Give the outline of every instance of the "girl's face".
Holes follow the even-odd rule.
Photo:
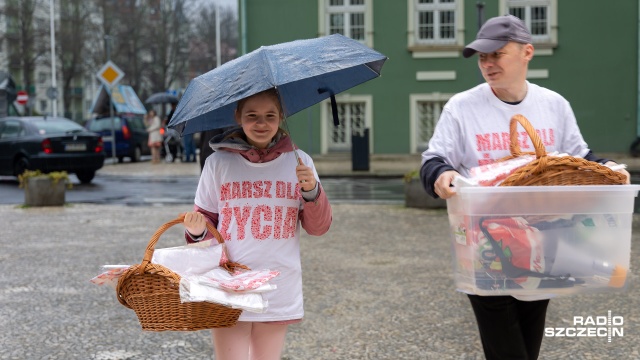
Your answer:
[[[250,144],[260,149],[266,148],[278,131],[282,115],[278,106],[278,100],[273,95],[267,94],[258,94],[246,100],[242,106],[235,112],[236,121],[240,124],[244,131]]]

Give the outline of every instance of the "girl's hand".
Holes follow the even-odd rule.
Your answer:
[[[316,186],[316,179],[312,169],[304,164],[300,158],[299,160],[299,164],[296,168],[296,173],[298,180],[299,184],[303,191],[309,191],[313,190]]]
[[[196,211],[191,212],[184,213],[184,221],[183,223],[187,231],[192,237],[197,238],[201,236],[205,232],[206,228],[206,220],[203,214]]]

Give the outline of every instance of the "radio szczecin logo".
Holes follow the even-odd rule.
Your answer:
[[[546,337],[607,337],[607,342],[611,342],[612,337],[624,337],[624,320],[622,316],[612,316],[609,309],[607,316],[573,316],[573,327],[547,327],[544,332]]]

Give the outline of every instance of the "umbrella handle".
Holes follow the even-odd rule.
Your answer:
[[[295,145],[291,136],[286,117],[283,120],[283,122],[286,128],[286,132],[288,137],[289,137],[296,160],[296,166],[300,164],[300,159],[297,153]]]
[[[335,98],[335,94],[329,90],[325,88],[321,88],[317,90],[319,94],[321,94],[327,92],[331,93],[330,94],[330,98],[332,113],[334,124],[335,127],[339,126],[339,120],[337,108],[337,103]]]

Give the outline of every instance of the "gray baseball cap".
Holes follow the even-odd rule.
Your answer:
[[[466,59],[477,52],[486,53],[491,53],[505,46],[510,41],[526,44],[532,43],[531,34],[522,20],[512,15],[505,15],[492,18],[486,21],[477,33],[476,39],[465,47],[463,51],[463,55]]]

